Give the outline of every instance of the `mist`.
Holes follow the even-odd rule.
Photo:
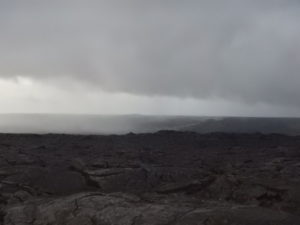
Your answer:
[[[185,131],[204,134],[217,132],[232,133],[255,133],[270,134],[277,133],[289,135],[300,135],[300,118],[242,117],[183,116],[168,116],[146,115],[97,115],[53,114],[2,114],[0,117],[0,133],[21,134],[52,134],[95,135],[116,135],[150,133],[154,133],[162,131]]]
[[[174,116],[155,116],[133,115],[125,115],[121,116],[115,115],[88,115],[54,114],[2,114],[0,117],[0,133],[13,133],[46,134],[50,133],[67,134],[125,134],[133,132],[135,133],[152,132],[156,132],[160,130],[179,130],[179,129],[190,125],[194,125],[209,118]]]

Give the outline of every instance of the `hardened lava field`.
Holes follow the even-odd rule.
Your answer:
[[[38,135],[0,134],[0,185],[1,225],[54,225],[58,224],[65,225],[150,225],[221,225],[225,224],[246,225],[300,225],[300,137],[275,134],[226,134],[222,133],[200,134],[189,132],[161,131],[156,133],[101,136],[102,135]]]

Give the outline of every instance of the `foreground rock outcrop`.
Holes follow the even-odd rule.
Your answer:
[[[79,225],[108,224],[124,225],[141,224],[161,225],[172,224],[188,224],[192,225],[207,224],[215,225],[222,224],[247,224],[251,225],[280,224],[299,224],[300,218],[284,212],[276,213],[269,209],[252,206],[245,206],[228,204],[206,203],[204,202],[200,205],[189,203],[185,203],[181,202],[189,199],[180,198],[176,201],[152,202],[146,202],[135,196],[126,195],[117,193],[115,194],[104,194],[94,192],[74,195],[55,199],[39,199],[20,205],[12,206],[7,209],[7,213],[4,220],[4,224],[12,225],[19,224],[37,224],[41,225],[56,224],[62,225],[66,224]]]
[[[23,225],[27,224],[40,225],[90,225],[123,225],[156,224],[166,225],[170,224],[181,225],[234,225],[300,225],[300,138],[281,135],[241,134],[213,134],[201,135],[196,133],[163,131],[153,134],[131,134],[120,136],[83,136],[61,135],[14,135],[4,134],[0,135],[0,225]]]

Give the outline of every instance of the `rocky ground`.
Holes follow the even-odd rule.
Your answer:
[[[154,134],[131,134],[120,136],[35,135],[0,134],[0,225],[153,225],[300,225],[300,137],[294,137],[281,135],[243,134],[200,134],[185,132],[162,131]]]

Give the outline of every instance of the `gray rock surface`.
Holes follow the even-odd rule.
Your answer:
[[[222,134],[218,133],[202,135],[196,133],[164,131],[152,134],[113,136],[34,135],[20,135],[0,134],[0,225],[97,225],[171,225],[300,225],[300,137],[279,135],[243,134]]]

